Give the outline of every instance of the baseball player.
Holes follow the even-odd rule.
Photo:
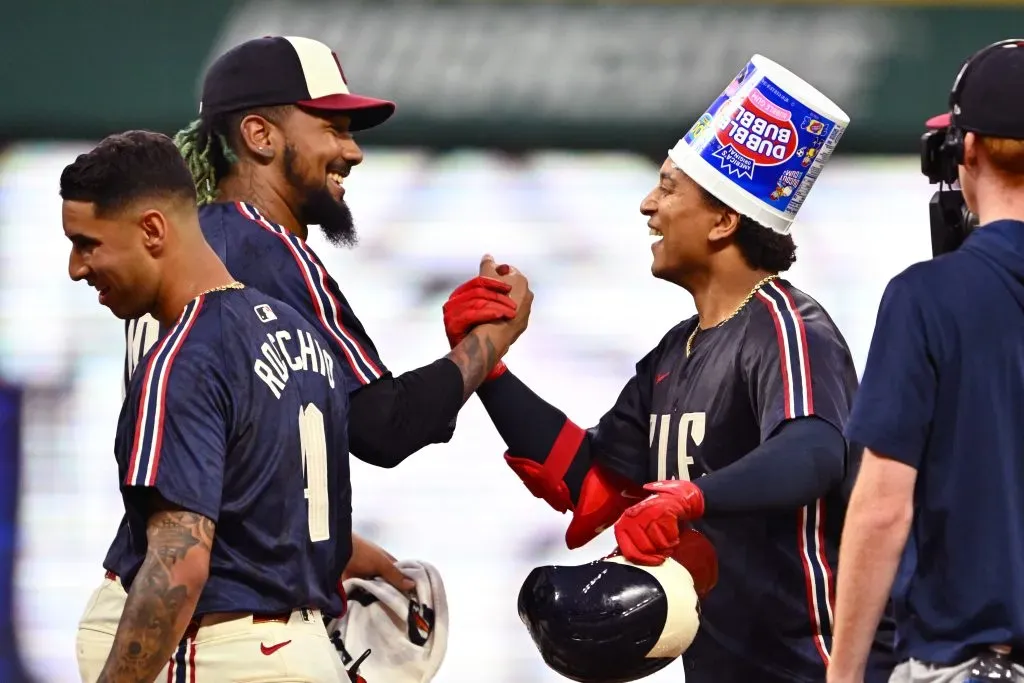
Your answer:
[[[151,314],[166,331],[132,377],[118,423],[114,448],[130,537],[113,568],[128,594],[109,656],[95,680],[102,682],[282,680],[335,683],[345,674],[323,627],[322,614],[339,614],[344,606],[334,584],[350,554],[351,499],[346,434],[347,393],[334,389],[342,380],[340,365],[319,330],[288,305],[236,281],[204,239],[199,226],[193,180],[170,137],[134,130],[109,137],[65,168],[60,178],[63,229],[71,244],[69,275],[97,289],[99,302],[123,320]]]
[[[860,390],[847,427],[848,438],[865,446],[864,460],[851,498],[840,559],[834,659],[827,675],[831,683],[861,682],[868,641],[888,597],[893,597],[901,662],[892,676],[893,683],[947,683],[1024,680],[1024,548],[1021,531],[1024,507],[1024,427],[1019,416],[1024,402],[1024,54],[1024,40],[1008,40],[983,48],[964,64],[951,89],[948,114],[929,121],[930,127],[947,130],[940,154],[946,182],[958,180],[967,206],[980,223],[957,250],[909,267],[890,281],[882,298]]]
[[[248,41],[227,52],[210,67],[203,85],[201,116],[175,138],[198,187],[201,227],[206,238],[236,279],[290,304],[320,331],[339,360],[342,390],[350,394],[349,429],[351,453],[366,462],[391,467],[427,444],[449,441],[459,409],[526,325],[531,297],[524,277],[496,292],[482,285],[477,277],[467,282],[462,296],[464,324],[482,324],[447,355],[424,367],[394,377],[382,362],[376,348],[332,277],[306,241],[309,224],[317,224],[333,244],[350,244],[354,237],[352,218],[344,199],[344,178],[364,157],[352,134],[383,123],[394,111],[394,103],[350,93],[336,55],[321,42],[299,37],[273,37]],[[113,569],[130,540],[124,520],[104,561],[106,576],[95,592],[79,625],[79,639],[111,638],[125,596]],[[357,536],[348,577],[382,574],[399,587],[405,581],[384,551]],[[166,330],[149,316],[126,322],[125,382],[134,374],[141,357]],[[92,666],[82,658],[96,648],[78,648],[80,668]]]
[[[642,358],[611,409],[589,430],[581,428],[508,371],[481,387],[478,394],[508,448],[506,460],[532,493],[560,511],[573,511],[565,539],[570,549],[583,545],[612,524],[621,554],[637,564],[660,565],[680,542],[680,524],[691,525],[709,539],[718,552],[719,582],[701,602],[701,630],[683,657],[687,683],[820,683],[829,664],[837,551],[846,505],[846,480],[855,456],[841,435],[858,380],[847,344],[824,308],[779,276],[795,262],[795,243],[787,231],[768,228],[745,214],[739,200],[725,201],[680,169],[679,145],[661,167],[657,183],[639,206],[654,237],[652,274],[689,291],[698,313],[669,331],[655,349]],[[887,680],[892,663],[879,663],[872,681]],[[449,336],[457,338],[463,329],[446,320]],[[877,650],[883,658],[888,650],[883,633]]]

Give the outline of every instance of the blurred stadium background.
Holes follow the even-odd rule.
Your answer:
[[[853,123],[801,212],[794,234],[801,249],[789,278],[831,310],[862,368],[881,291],[890,276],[930,254],[926,205],[932,191],[919,171],[917,145],[925,116],[941,111],[956,70],[967,54],[1024,26],[1024,10],[1015,2],[628,2],[420,2],[289,0],[138,2],[119,0],[11,2],[0,29],[4,58],[0,81],[0,384],[21,391],[21,420],[0,397],[0,682],[19,683],[18,660],[38,683],[75,682],[74,633],[84,602],[102,575],[100,564],[121,509],[110,445],[120,405],[122,329],[87,289],[68,281],[56,183],[62,167],[108,132],[141,127],[173,132],[195,117],[199,77],[211,58],[244,39],[269,34],[306,35],[336,48],[353,89],[398,101],[397,118],[360,138],[368,158],[346,183],[362,239],[356,251],[331,250],[315,235],[312,240],[395,372],[419,366],[447,351],[439,310],[450,289],[473,273],[484,250],[525,270],[536,292],[533,321],[507,360],[528,383],[583,424],[592,424],[611,403],[639,358],[676,322],[694,312],[687,294],[650,278],[647,230],[637,209],[664,155],[755,51],[781,62],[820,88],[847,110]],[[451,444],[428,448],[394,471],[354,466],[355,526],[401,557],[426,559],[439,567],[446,581],[451,613],[449,650],[437,681],[513,683],[561,680],[545,668],[516,616],[515,599],[522,579],[535,564],[586,562],[614,545],[610,533],[572,554],[560,544],[566,521],[526,492],[500,459],[503,448],[476,399],[470,401]],[[682,667],[673,665],[650,679],[682,681]]]

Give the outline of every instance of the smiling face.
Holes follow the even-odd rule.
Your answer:
[[[164,221],[158,211],[153,210],[137,213],[128,208],[109,216],[96,216],[96,205],[90,202],[65,200],[62,205],[62,221],[65,235],[71,243],[69,263],[69,275],[73,281],[85,281],[99,292],[99,303],[109,308],[120,319],[136,318],[153,311],[160,285],[160,270],[152,252],[155,238],[160,240],[162,229],[155,224]]]
[[[171,285],[188,259],[170,257],[175,245],[182,245],[182,234],[190,238],[185,251],[202,243],[198,222],[195,183],[182,155],[169,137],[148,131],[129,131],[105,137],[98,145],[66,166],[60,176],[61,215],[64,234],[72,245],[67,269],[72,280],[86,282],[100,293],[100,302],[121,318],[134,318],[155,311],[166,282]],[[170,230],[173,224],[186,231]]]
[[[700,187],[668,159],[661,166],[658,184],[641,202],[640,212],[649,218],[648,227],[655,240],[652,246],[653,257],[652,275],[680,285],[688,273],[703,267],[719,241],[732,233],[739,218],[730,212],[714,207],[707,202]]]
[[[295,209],[296,217],[306,225],[319,225],[327,239],[334,244],[352,244],[355,240],[355,231],[351,213],[344,199],[344,179],[363,159],[362,151],[352,138],[349,117],[342,114],[318,114],[296,107],[280,124],[284,139],[280,168],[291,194],[290,203]]]

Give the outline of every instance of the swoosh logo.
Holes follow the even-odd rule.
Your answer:
[[[662,382],[663,380],[669,376],[670,372],[666,372],[660,374],[656,376],[655,381],[656,385]]]
[[[289,640],[268,647],[261,642],[260,647],[262,655],[268,656],[273,654],[285,646],[291,643],[293,641]]]
[[[623,498],[632,499],[641,499],[646,496],[634,494],[626,490],[621,490],[620,494]]]

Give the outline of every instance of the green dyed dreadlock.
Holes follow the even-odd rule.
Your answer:
[[[193,121],[184,129],[175,134],[174,141],[184,159],[195,182],[198,205],[201,206],[212,203],[216,200],[218,182],[233,164],[238,162],[237,156],[223,133],[214,130],[214,126],[201,118]]]
[[[198,205],[202,206],[216,201],[218,183],[230,173],[232,167],[239,162],[239,157],[229,140],[237,138],[240,123],[247,115],[258,115],[277,125],[283,120],[292,106],[288,105],[272,105],[196,119],[174,136],[174,142],[186,162],[196,186]]]

